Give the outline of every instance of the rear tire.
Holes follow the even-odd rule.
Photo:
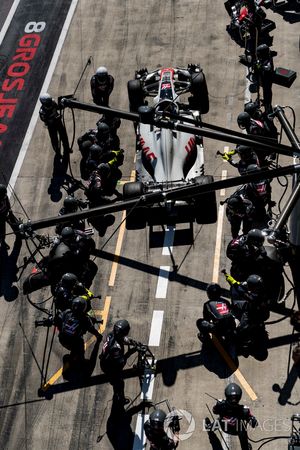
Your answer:
[[[145,105],[144,94],[142,87],[141,81],[139,80],[129,80],[127,84],[128,94],[129,103],[129,107],[131,112],[138,112],[138,108],[141,106]]]
[[[199,195],[196,200],[196,209],[197,207],[196,222],[199,224],[209,224],[217,222],[217,213],[216,192],[210,192],[205,194]],[[199,185],[203,185],[212,183],[214,181],[213,176],[207,175],[205,176],[200,176],[195,178],[196,183]]]
[[[191,76],[191,92],[192,96],[189,99],[189,104],[192,110],[193,109],[199,110],[201,114],[206,114],[209,110],[209,103],[208,90],[205,76],[202,71],[199,73],[193,73]]]

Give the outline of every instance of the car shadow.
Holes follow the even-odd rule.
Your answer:
[[[171,272],[167,271],[165,273],[168,278],[170,282],[175,282],[201,290],[205,292],[209,283],[183,275],[175,271]],[[160,274],[162,277],[161,271],[159,267],[155,267],[145,263],[128,258],[123,256],[118,256],[118,264],[126,266],[136,270],[144,272],[158,277]],[[115,260],[115,254],[102,250],[94,250],[93,255],[102,259],[113,261]],[[222,289],[222,296],[228,298],[230,295],[230,291],[226,289]]]

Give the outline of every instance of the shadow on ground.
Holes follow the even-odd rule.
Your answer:
[[[19,288],[13,283],[17,282],[17,275],[18,269],[17,262],[20,252],[22,244],[22,239],[15,239],[14,245],[12,250],[9,255],[6,245],[2,245],[0,251],[1,268],[0,269],[0,296],[9,302],[14,301],[18,297],[19,293]]]

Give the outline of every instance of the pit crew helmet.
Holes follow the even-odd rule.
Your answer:
[[[221,288],[219,284],[215,283],[212,283],[207,286],[206,292],[209,299],[210,300],[217,300],[220,298],[221,294]]]
[[[70,227],[64,227],[61,232],[61,237],[63,241],[72,241],[75,237],[75,231]]]
[[[40,96],[40,101],[42,104],[42,105],[46,106],[50,106],[52,103],[52,98],[49,93],[45,93]]]
[[[242,391],[240,387],[235,383],[230,383],[225,389],[225,397],[228,403],[233,404],[238,404],[242,396]]]
[[[124,337],[128,335],[130,330],[130,326],[129,322],[125,319],[119,319],[114,325],[113,330],[114,334],[118,337]]]
[[[164,422],[166,418],[166,413],[163,411],[159,409],[158,409],[154,411],[153,411],[150,416],[150,424],[152,428],[156,429],[160,429],[164,427]]]
[[[97,68],[95,75],[97,79],[100,84],[104,84],[106,81],[108,77],[108,71],[106,67],[102,66],[101,66]]]
[[[247,166],[247,173],[250,173],[259,171],[262,169],[256,164],[249,164],[251,165]]]
[[[67,212],[76,212],[78,208],[78,203],[76,199],[72,196],[71,195],[66,197],[63,204],[66,213]]]
[[[86,300],[82,297],[78,296],[73,299],[71,308],[72,310],[75,314],[84,314],[87,308],[87,304]]]
[[[262,277],[258,275],[254,274],[253,274],[249,276],[246,281],[248,290],[252,293],[255,294],[261,293],[264,287],[264,283]]]
[[[256,52],[258,59],[266,59],[270,57],[270,49],[268,45],[266,44],[262,44],[257,47]]]
[[[237,120],[237,122],[240,129],[244,129],[249,125],[251,120],[251,116],[246,112],[242,112],[238,115]]]
[[[66,273],[62,276],[61,281],[61,285],[66,288],[72,289],[78,282],[78,278],[75,274],[71,273]]]
[[[227,200],[227,204],[230,209],[235,212],[241,211],[242,210],[244,205],[243,201],[241,197],[234,195],[236,196],[232,196]]]
[[[98,122],[97,127],[97,134],[101,136],[102,137],[107,137],[109,135],[110,131],[110,129],[108,125],[104,122]]]
[[[249,231],[247,235],[247,243],[248,243],[256,247],[260,247],[263,245],[265,238],[264,234],[263,233],[260,229],[253,229]]]
[[[111,171],[110,166],[108,163],[100,163],[98,166],[97,171],[99,174],[102,180],[108,177],[109,176]]]
[[[254,117],[259,111],[259,107],[257,103],[250,101],[244,105],[244,112],[248,113],[251,117]]]

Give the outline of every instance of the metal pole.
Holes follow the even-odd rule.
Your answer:
[[[299,310],[300,308],[300,188],[299,175],[295,173],[293,177],[293,189],[291,195],[286,204],[279,219],[276,224],[274,230],[275,232],[281,228],[285,224],[290,216],[289,226],[290,228],[290,241],[294,246],[294,250],[293,254],[290,258],[289,264],[291,269],[293,280],[295,287],[295,293],[297,300]],[[274,110],[275,116],[277,117],[294,149],[300,150],[300,142],[286,116],[283,108],[277,105]],[[294,163],[296,164],[300,154],[294,151]]]
[[[76,219],[77,220],[100,216],[107,214],[142,206],[149,206],[155,203],[170,200],[182,199],[192,197],[225,188],[237,186],[248,183],[252,181],[257,181],[265,179],[270,179],[300,171],[300,164],[298,165],[293,165],[271,170],[266,169],[253,173],[224,180],[216,181],[206,185],[200,185],[196,183],[183,187],[152,193],[145,194],[139,198],[130,199],[86,210],[60,216],[53,217],[25,223],[21,225],[20,231],[43,229],[49,227]]]
[[[149,116],[147,113],[147,123],[150,123],[160,128],[173,129],[191,134],[202,136],[225,142],[237,144],[247,145],[257,149],[270,152],[270,151],[289,156],[293,156],[293,148],[288,146],[276,143],[271,143],[255,136],[245,134],[236,132],[233,135],[231,130],[224,129],[220,128],[224,131],[219,131],[215,129],[210,129],[200,126],[190,126],[174,121],[153,118],[153,119],[149,121]],[[100,114],[110,114],[114,116],[135,122],[143,122],[143,114],[132,113],[111,108],[93,105],[81,102],[68,98],[60,98],[60,105],[63,107],[68,107],[93,112]]]

